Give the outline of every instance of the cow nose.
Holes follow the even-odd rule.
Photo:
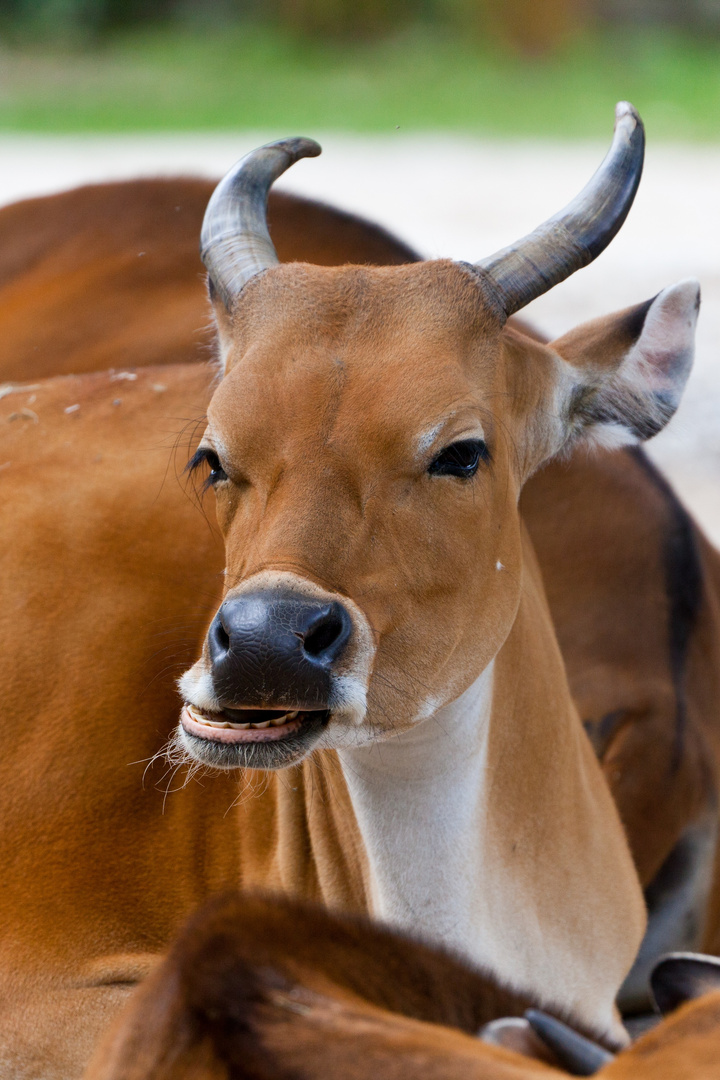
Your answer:
[[[343,605],[337,601],[321,602],[294,593],[256,592],[225,600],[208,630],[208,645],[215,693],[223,707],[322,709],[328,708],[333,667],[342,654],[350,637],[352,626],[349,614]]]

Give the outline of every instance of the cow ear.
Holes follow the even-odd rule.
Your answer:
[[[232,341],[232,322],[231,317],[220,296],[212,278],[208,275],[207,284],[208,294],[212,307],[217,333],[217,355],[223,376],[227,371],[227,359]]]
[[[560,381],[560,409],[563,425],[564,446],[573,447],[582,442],[590,446],[613,448],[646,440],[658,433],[675,413],[691,369],[694,355],[694,337],[700,301],[700,284],[694,280],[685,280],[664,290],[651,300],[613,315],[584,324],[552,343],[551,348],[562,359]]]
[[[650,978],[651,991],[657,1009],[662,1015],[672,1011],[685,1002],[714,991],[720,991],[720,958],[695,953],[673,953],[664,957],[655,965]]]

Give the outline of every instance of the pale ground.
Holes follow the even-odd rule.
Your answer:
[[[682,407],[669,428],[648,447],[714,541],[720,545],[720,190],[720,147],[649,145],[641,188],[629,218],[618,237],[596,263],[575,275],[527,309],[527,316],[555,336],[581,321],[651,297],[663,287],[686,277],[699,277],[703,291],[696,363]],[[323,157],[297,164],[279,185],[362,213],[392,229],[427,255],[476,260],[524,234],[560,208],[585,184],[603,157],[606,145],[502,142],[439,136],[409,137],[400,132],[386,137],[325,136]],[[219,176],[244,152],[274,137],[277,133],[243,133],[234,135],[83,137],[0,136],[0,152],[4,165],[0,179],[0,203],[102,179],[180,173]]]

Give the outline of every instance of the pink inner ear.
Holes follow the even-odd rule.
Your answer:
[[[689,279],[662,291],[647,308],[644,322],[637,338],[613,372],[598,376],[595,384],[584,389],[579,367],[574,390],[576,397],[570,403],[570,415],[575,426],[566,448],[584,442],[586,446],[609,449],[648,440],[664,428],[676,411],[691,369],[694,355],[694,337],[699,305],[699,283]]]
[[[659,294],[649,309],[640,337],[628,356],[626,363],[632,368],[635,362],[638,368],[638,374],[647,392],[669,392],[678,401],[689,375],[694,355],[694,338],[700,299],[700,285],[694,280],[687,280],[670,287]]]

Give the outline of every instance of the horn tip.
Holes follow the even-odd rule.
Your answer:
[[[538,1036],[556,1055],[565,1069],[575,1076],[590,1076],[614,1059],[614,1055],[595,1042],[581,1035],[566,1024],[541,1010],[532,1008],[525,1011],[524,1017]]]
[[[322,148],[316,141],[310,138],[302,137],[289,137],[268,145],[268,148],[277,148],[283,150],[290,158],[292,164],[305,157],[318,157],[322,152]]]
[[[616,129],[622,126],[627,128],[630,134],[638,127],[642,130],[643,124],[640,116],[636,108],[629,101],[621,101],[616,104],[615,111],[615,125]]]

